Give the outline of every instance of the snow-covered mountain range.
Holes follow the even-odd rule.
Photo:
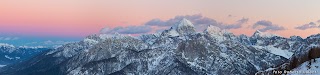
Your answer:
[[[24,46],[16,47],[12,45],[4,43],[0,43],[0,64],[2,67],[6,65],[12,64],[23,61],[24,60],[31,58],[31,57],[36,55],[46,50],[48,50],[48,48],[42,47],[41,46],[37,47],[30,47]]]
[[[0,74],[9,75],[23,75],[27,74],[36,75],[114,75],[192,75],[232,75],[236,74],[245,75],[253,75],[258,72],[262,72],[280,66],[289,61],[293,57],[298,57],[302,54],[304,54],[312,48],[319,47],[320,39],[320,34],[310,36],[304,39],[298,36],[294,36],[287,38],[272,34],[265,33],[257,31],[251,36],[242,35],[237,36],[232,33],[214,26],[209,26],[204,32],[196,32],[192,23],[186,19],[184,19],[170,28],[160,33],[142,35],[137,37],[130,36],[126,36],[119,34],[97,34],[86,37],[83,41],[66,44],[56,49],[45,52],[26,61],[17,64],[4,67],[0,69]]]

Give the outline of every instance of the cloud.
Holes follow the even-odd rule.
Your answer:
[[[165,26],[169,27],[173,25],[178,22],[184,18],[188,19],[189,20],[194,24],[196,28],[199,28],[208,27],[206,26],[210,25],[216,26],[222,29],[237,29],[242,27],[242,25],[248,21],[248,18],[243,18],[237,21],[237,23],[233,24],[228,24],[220,23],[213,19],[206,17],[205,17],[200,14],[197,14],[193,15],[189,15],[179,16],[175,16],[175,17],[165,21],[158,19],[153,19],[145,23],[145,25],[152,26],[167,27]]]
[[[65,42],[65,41],[51,41],[51,40],[44,41],[43,44],[46,44],[46,45],[62,45],[67,43],[70,43],[70,42]],[[32,43],[35,43],[35,42],[32,42]],[[36,43],[37,43],[37,42]]]
[[[309,22],[308,24],[300,25],[302,26],[295,27],[295,29],[304,30],[314,28],[320,28],[320,24],[318,27],[317,24],[314,22]],[[319,20],[318,21],[319,23]]]
[[[225,24],[219,23],[221,24],[215,25],[223,29],[236,29],[241,28],[243,24],[247,23],[249,19],[247,18],[243,18],[239,20],[235,23],[233,24]]]
[[[152,28],[149,26],[132,26],[124,27],[118,26],[120,27],[116,27],[112,29],[108,27],[106,27],[102,29],[101,29],[100,33],[107,34],[119,33],[120,34],[140,34],[147,33],[152,31]]]
[[[237,21],[239,23],[247,23],[249,19],[247,18],[243,18]]]
[[[230,14],[228,16],[229,18],[236,17],[238,17]]]
[[[195,25],[217,25],[218,23],[217,24],[216,20],[202,16],[201,14],[197,14],[193,15],[186,15],[182,16],[180,15],[165,21],[158,19],[153,19],[145,23],[145,25],[154,26],[171,26],[178,22],[184,18],[188,19],[189,20]]]
[[[0,40],[8,41],[9,40],[18,40],[20,38],[18,37],[0,37]]]
[[[170,27],[185,18],[189,20],[194,24],[197,31],[202,31],[204,30],[210,25],[216,26],[222,29],[236,29],[241,28],[243,24],[247,23],[249,19],[247,18],[243,18],[239,20],[232,24],[226,24],[221,22],[217,22],[216,20],[206,17],[205,17],[200,14],[197,14],[193,15],[182,15],[184,16],[179,15],[167,20],[162,20],[158,18],[153,19],[148,21],[143,24],[145,25],[137,26],[133,26],[123,27],[121,26],[113,28],[106,27],[100,30],[100,33],[107,34],[112,34],[116,33],[123,34],[139,34],[148,33],[152,31],[159,32],[169,28]]]
[[[270,21],[264,20],[260,20],[262,21],[258,21],[251,27],[254,29],[255,29],[260,26],[263,26],[264,28],[257,29],[263,32],[270,30],[268,31],[274,31],[285,30],[285,28],[281,26],[274,24]]]
[[[302,26],[295,27],[295,29],[303,30],[315,28],[320,28],[320,24],[318,27],[316,23],[320,23],[320,20],[319,20],[315,22],[310,22],[306,24],[300,25]]]
[[[167,26],[166,23],[167,22],[165,22],[160,19],[156,18],[157,19],[153,19],[145,23],[145,25],[158,26]]]
[[[24,44],[26,46],[40,46],[51,47],[58,46],[73,42],[74,41],[63,41],[59,40],[55,41],[49,40],[47,40],[45,41],[31,42]]]
[[[317,25],[313,22],[310,22],[309,25]]]

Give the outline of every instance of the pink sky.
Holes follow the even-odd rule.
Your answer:
[[[229,30],[237,34],[245,34],[250,35],[256,30],[247,27],[252,25],[259,20],[268,20],[275,24],[285,27],[287,30],[270,32],[287,37],[293,35],[299,35],[305,37],[314,34],[319,33],[320,29],[316,28],[304,30],[298,30],[293,28],[310,22],[315,22],[320,19],[319,0],[307,0],[309,1],[301,0],[270,0],[266,1],[250,0],[187,0],[115,0],[18,0],[20,1],[12,0],[0,0],[0,32],[5,33],[10,33],[41,36],[71,36],[82,37],[99,32],[101,28],[108,26],[109,27],[137,25],[141,25],[150,20],[155,18],[159,18],[163,20],[167,20],[178,15],[185,15],[202,14],[202,15],[224,23],[233,23],[242,17],[249,18],[249,21],[246,25],[239,29],[235,29]],[[236,17],[231,18],[227,15],[232,15]]]

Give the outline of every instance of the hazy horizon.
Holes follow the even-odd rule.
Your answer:
[[[139,1],[123,0],[112,1],[98,0],[93,1],[85,0],[56,0],[52,1],[44,0],[23,0],[19,1],[5,0],[1,0],[0,3],[0,37],[15,37],[22,38],[27,36],[43,38],[51,37],[70,38],[70,37],[80,39],[92,34],[100,33],[101,29],[105,32],[117,32],[123,34],[130,34],[135,35],[152,33],[166,29],[174,22],[179,19],[186,17],[190,19],[194,24],[200,26],[197,28],[202,28],[208,25],[213,25],[229,31],[237,35],[242,34],[250,36],[254,33],[255,30],[261,30],[268,33],[277,34],[286,37],[297,35],[304,38],[313,34],[318,34],[320,31],[320,11],[316,9],[319,8],[319,0],[310,0],[306,1],[296,0],[284,0],[280,1],[276,0],[261,1],[243,0],[239,1],[227,0],[219,1],[221,0],[203,0],[199,1],[191,0],[163,0],[159,1],[149,0],[137,0]]]

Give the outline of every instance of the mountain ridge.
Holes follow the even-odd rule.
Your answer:
[[[210,26],[204,31],[200,33],[195,32],[193,25],[190,21],[184,19],[169,29],[159,34],[147,34],[136,37],[119,35],[101,34],[93,35],[89,36],[82,41],[74,43],[70,43],[56,49],[44,53],[26,62],[21,63],[8,67],[0,68],[0,74],[14,75],[17,74],[43,74],[50,73],[62,75],[93,75],[91,74],[103,75],[132,74],[173,75],[189,74],[194,75],[216,74],[220,75],[235,74],[240,74],[251,75],[264,70],[281,65],[289,60],[293,56],[303,53],[313,46],[319,46],[319,35],[315,35],[310,38],[308,38],[297,40],[297,38],[287,38],[275,36],[261,38],[252,36],[250,37],[243,35],[237,36],[232,33],[219,29],[218,27]],[[289,53],[294,53],[284,57],[282,54],[274,54],[275,49]],[[47,64],[50,62],[55,62],[51,64]],[[31,66],[22,66],[32,64]],[[45,65],[49,67],[44,67]]]
[[[4,43],[0,43],[0,65],[4,65],[2,67],[6,65],[10,65],[16,63],[21,62],[30,58],[50,48],[38,47],[32,47],[22,46],[16,47],[12,45]]]

